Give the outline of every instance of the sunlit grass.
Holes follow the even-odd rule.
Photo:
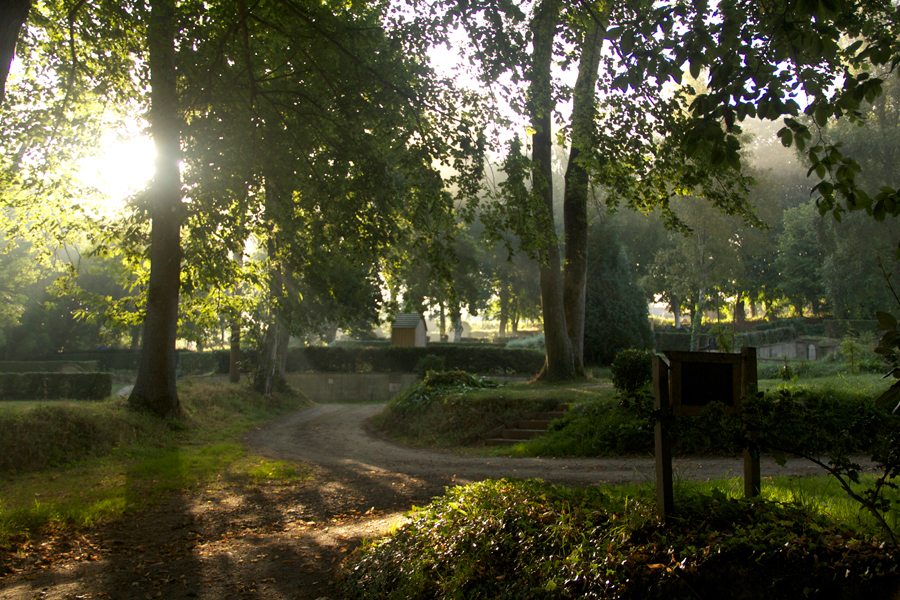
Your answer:
[[[295,395],[268,400],[241,387],[195,382],[178,388],[188,417],[176,427],[171,423],[127,410],[121,402],[96,403],[92,406],[60,407],[57,419],[64,420],[74,408],[84,429],[91,429],[93,422],[99,432],[98,444],[107,438],[104,451],[98,454],[87,451],[66,464],[22,471],[17,475],[0,476],[0,543],[15,535],[28,535],[48,526],[86,526],[115,519],[143,509],[170,496],[173,492],[195,490],[214,481],[262,480],[301,481],[308,476],[295,465],[250,455],[240,439],[249,428],[285,412],[300,408],[305,401]],[[35,436],[38,445],[54,444],[40,430],[40,423],[23,418],[27,430],[17,434]],[[0,440],[11,432],[0,432]]]

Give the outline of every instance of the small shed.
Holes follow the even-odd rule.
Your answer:
[[[425,347],[427,340],[426,324],[422,316],[416,313],[399,313],[392,326],[391,334],[392,346],[418,347]]]

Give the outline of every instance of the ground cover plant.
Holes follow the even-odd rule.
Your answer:
[[[248,456],[240,438],[249,427],[308,404],[299,393],[283,394],[267,399],[242,387],[215,384],[202,380],[187,380],[178,386],[187,416],[178,421],[167,421],[127,409],[122,398],[93,403],[40,403],[22,408],[14,406],[0,408],[0,547],[12,539],[21,539],[46,528],[85,526],[135,513],[177,490],[194,489],[218,476],[257,478],[268,472],[281,479],[304,476],[289,465]]]
[[[604,393],[590,387],[597,384],[547,383],[501,385],[494,381],[462,372],[429,372],[421,383],[411,387],[392,399],[381,413],[372,419],[373,424],[391,436],[411,444],[435,446],[458,446],[474,444],[481,441],[494,428],[519,419],[530,413],[555,409],[559,404],[582,402],[587,398],[600,398]]]
[[[391,536],[362,548],[345,570],[345,593],[348,598],[614,598],[618,599],[677,598],[883,598],[895,593],[900,583],[897,565],[890,550],[871,531],[859,530],[823,511],[823,505],[806,496],[806,505],[763,498],[748,500],[734,497],[719,488],[705,491],[682,486],[676,494],[678,512],[663,524],[657,522],[652,488],[567,488],[535,481],[498,480],[454,488],[428,506],[413,510],[410,521]]]

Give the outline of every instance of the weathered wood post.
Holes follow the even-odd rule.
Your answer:
[[[653,359],[653,377],[654,407],[658,415],[655,426],[656,492],[657,496],[658,518],[663,522],[667,515],[673,513],[674,506],[672,456],[671,443],[665,418],[670,408],[669,381],[669,367],[663,356],[655,355]]]
[[[747,498],[758,496],[761,492],[761,479],[759,449],[756,443],[758,431],[751,429],[746,432],[749,442],[743,453],[744,487],[744,493]],[[749,395],[756,392],[758,383],[757,374],[757,355],[755,347],[746,347],[741,349],[741,399],[745,398]]]

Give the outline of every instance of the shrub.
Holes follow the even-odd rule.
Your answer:
[[[446,367],[446,360],[444,356],[438,356],[434,354],[428,354],[418,360],[417,371],[420,378],[424,379],[429,371],[443,371]]]
[[[640,350],[630,349],[619,352],[611,364],[612,383],[619,392],[627,394],[632,394],[646,384],[652,381],[652,362],[653,352],[648,350]]]

